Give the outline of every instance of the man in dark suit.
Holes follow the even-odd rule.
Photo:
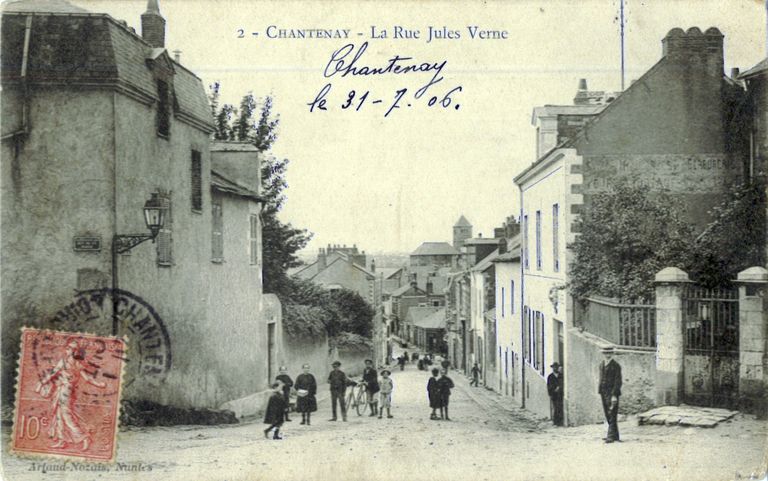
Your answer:
[[[547,379],[547,388],[549,396],[551,400],[551,416],[554,426],[563,426],[563,402],[564,398],[563,389],[563,382],[560,370],[560,366],[558,362],[554,362],[550,367],[552,368],[552,372]]]
[[[620,441],[617,420],[619,405],[619,398],[621,394],[622,377],[620,365],[613,359],[614,353],[613,347],[607,347],[602,350],[604,358],[599,367],[599,384],[598,393],[600,394],[605,415],[606,420],[608,424],[608,432],[604,442],[609,443]]]

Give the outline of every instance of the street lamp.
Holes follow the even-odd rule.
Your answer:
[[[112,260],[112,296],[113,300],[112,321],[112,334],[117,336],[118,326],[117,306],[118,302],[117,290],[119,285],[118,278],[118,261],[117,256],[128,252],[138,245],[148,240],[154,241],[165,222],[167,208],[161,200],[158,193],[154,192],[151,196],[144,204],[143,211],[145,223],[150,232],[149,234],[132,234],[122,235],[116,234],[113,236],[111,248]]]

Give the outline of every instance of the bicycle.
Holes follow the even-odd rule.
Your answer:
[[[366,383],[362,381],[352,386],[349,390],[349,392],[346,397],[345,406],[348,414],[353,406],[358,416],[362,416],[368,408],[366,389]]]

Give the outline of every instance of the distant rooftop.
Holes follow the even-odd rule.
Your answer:
[[[412,256],[441,255],[458,255],[459,253],[455,248],[446,242],[423,242],[416,250],[411,253]]]
[[[65,0],[11,0],[2,4],[2,12],[41,12],[50,13],[73,14],[85,14],[90,13],[89,11],[71,4]]]
[[[464,215],[461,215],[459,219],[454,226],[455,227],[473,227],[465,217]]]
[[[763,72],[768,71],[768,57],[767,57],[750,69],[740,75],[739,74],[739,79],[743,80],[754,76],[758,74]]]

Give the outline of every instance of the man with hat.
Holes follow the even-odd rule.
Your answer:
[[[374,416],[378,414],[377,409],[378,404],[376,400],[376,395],[380,390],[377,371],[373,368],[373,362],[370,358],[365,360],[365,366],[362,377],[365,384],[367,400],[371,411],[369,416]]]
[[[560,369],[560,365],[557,361],[550,365],[552,372],[547,379],[547,388],[551,403],[551,418],[555,426],[563,426],[563,402],[564,396],[563,389],[564,387]]]
[[[610,346],[602,349],[604,358],[599,367],[599,385],[598,392],[601,396],[602,404],[608,426],[608,430],[607,435],[604,439],[606,443],[620,442],[617,420],[619,405],[619,397],[621,393],[622,377],[620,365],[613,359],[614,351],[614,347]]]
[[[357,385],[354,381],[349,380],[344,372],[339,369],[341,365],[340,361],[335,361],[331,364],[333,369],[329,374],[328,381],[330,385],[331,400],[332,406],[332,417],[329,421],[337,421],[337,401],[340,406],[342,417],[342,421],[347,422],[347,415],[345,403],[345,393],[347,385]]]

